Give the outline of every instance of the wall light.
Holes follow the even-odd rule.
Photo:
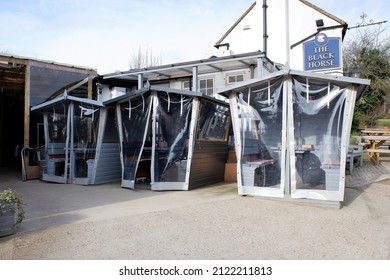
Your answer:
[[[319,27],[323,27],[324,25],[323,19],[318,19],[317,21],[316,19],[316,23],[317,29]]]
[[[352,77],[357,78],[359,78],[361,73],[361,69],[358,67],[353,67],[352,70]]]

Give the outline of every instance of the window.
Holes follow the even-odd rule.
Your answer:
[[[228,75],[227,78],[227,83],[228,85],[233,84],[239,82],[243,82],[244,80],[244,74],[237,74],[233,75]]]
[[[206,95],[211,96],[213,96],[214,90],[214,79],[212,78],[208,78],[204,79],[200,79],[199,82],[199,91]]]
[[[182,89],[185,90],[191,90],[192,88],[192,81],[183,81],[182,84]]]
[[[212,141],[227,141],[227,136],[230,124],[229,106],[223,105],[203,100],[200,105],[199,114],[197,134],[197,140]]]
[[[213,96],[214,90],[214,78],[202,78],[204,79],[199,79],[199,87],[198,91],[203,93],[204,94],[209,96]],[[192,90],[192,81],[183,81],[182,84],[182,89],[185,90]]]

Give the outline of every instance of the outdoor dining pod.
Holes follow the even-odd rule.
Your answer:
[[[229,98],[235,139],[235,147],[237,158],[237,173],[238,191],[240,195],[260,196],[297,199],[310,199],[327,201],[338,203],[344,200],[346,158],[355,102],[369,83],[369,80],[309,72],[291,70],[287,69],[256,79],[249,80],[217,93]]]
[[[224,168],[228,153],[228,132],[230,125],[230,116],[228,103],[204,96],[199,92],[152,86],[148,86],[104,102],[104,106],[115,106],[116,110],[121,151],[122,177],[122,187],[134,189],[137,183],[143,183],[150,184],[150,190],[187,190],[206,185],[224,181]]]
[[[43,113],[45,143],[40,162],[41,168],[41,180],[50,182],[65,183],[71,183],[83,185],[100,184],[115,181],[120,181],[121,172],[120,167],[119,146],[117,132],[115,128],[115,112],[110,112],[108,108],[104,108],[102,102],[84,98],[81,98],[69,95],[65,92],[62,96],[53,99],[31,108],[31,110]]]

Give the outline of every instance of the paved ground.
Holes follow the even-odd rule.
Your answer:
[[[133,191],[120,188],[118,183],[98,186],[80,186],[44,183],[37,180],[21,182],[19,171],[0,170],[0,189],[12,187],[22,194],[26,204],[27,217],[18,232],[12,236],[0,238],[0,259],[385,259],[390,260],[390,161],[385,161],[379,166],[373,166],[367,162],[363,168],[356,168],[353,176],[347,176],[346,198],[341,209],[320,207],[266,199],[237,196],[235,184],[223,184],[186,192],[173,191],[167,192],[153,192],[146,190]]]

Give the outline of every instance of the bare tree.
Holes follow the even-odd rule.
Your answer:
[[[377,119],[383,117],[388,117],[388,109],[390,105],[390,38],[384,33],[386,30],[380,26],[376,29],[362,29],[355,38],[346,43],[344,50],[344,70],[349,71],[356,67],[360,69],[362,78],[370,79],[371,83],[359,101],[356,105],[354,118],[361,124],[374,125]]]
[[[0,50],[0,54],[6,55],[11,53],[10,52],[9,50],[8,50]]]
[[[153,50],[152,49],[148,49],[144,50],[140,47],[139,46],[138,52],[132,55],[131,60],[130,58],[129,65],[130,69],[136,69],[149,67],[154,66],[158,66],[162,64],[162,59],[161,55],[157,56],[153,54]]]

